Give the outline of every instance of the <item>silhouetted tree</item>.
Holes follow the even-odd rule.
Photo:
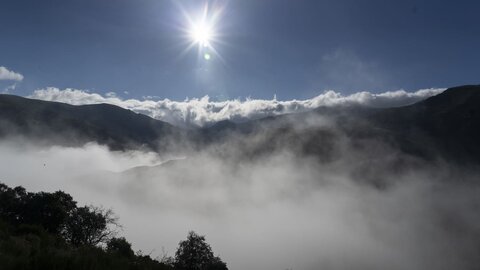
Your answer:
[[[205,269],[212,270],[228,270],[226,263],[222,261],[219,257],[214,257],[212,261],[209,262]]]
[[[168,254],[162,246],[162,254],[160,258],[157,260],[163,264],[170,267],[170,268],[174,269],[175,265],[175,259],[173,257],[169,256],[168,255]]]
[[[38,193],[28,193],[21,203],[23,204],[22,215],[23,219],[22,222],[28,224],[37,224],[42,226],[48,232],[58,234],[63,230],[63,226],[68,218],[72,215],[72,213],[76,208],[76,203],[70,195],[62,191],[58,191],[53,193],[40,192]]]
[[[114,237],[107,242],[107,251],[127,258],[131,258],[134,256],[134,252],[131,247],[131,245],[124,237],[118,238]]]
[[[182,270],[227,270],[227,266],[219,257],[215,257],[209,244],[205,243],[205,236],[201,236],[192,231],[190,231],[185,241],[181,241],[175,255],[175,268]]]
[[[117,226],[112,211],[90,206],[78,208],[70,195],[60,191],[52,193],[41,192],[37,193],[27,193],[23,187],[11,188],[0,182],[0,270],[31,269],[55,269],[59,270],[92,269],[145,270],[174,270],[171,261],[161,262],[151,258],[150,255],[134,254],[129,243],[123,238],[112,238],[115,232],[112,226]],[[106,249],[96,246],[99,243],[106,243]]]
[[[112,211],[110,210],[105,210],[101,208],[90,206],[83,206],[75,209],[70,217],[66,221],[63,233],[65,239],[74,246],[84,246],[82,245],[94,246],[100,243],[104,243],[111,239],[115,235],[116,231],[111,226],[118,226],[118,225]]]
[[[24,188],[19,186],[14,188],[13,189],[2,183],[0,183],[0,218],[12,224],[16,224],[20,223],[21,215],[20,216],[22,205],[22,201],[26,195],[26,192]]]
[[[43,192],[35,193],[27,193],[23,187],[19,186],[12,189],[4,184],[0,183],[0,218],[12,224],[33,224],[42,226],[47,232],[57,234],[61,231],[66,220],[71,214],[76,207],[76,203],[70,195],[61,191],[50,193]]]

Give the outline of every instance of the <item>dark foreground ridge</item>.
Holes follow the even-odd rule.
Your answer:
[[[59,191],[53,193],[41,192],[36,193],[28,192],[22,187],[10,188],[0,182],[0,269],[4,270],[17,269],[27,270],[31,269],[82,270],[124,269],[133,270],[139,269],[164,270],[227,270],[226,264],[218,257],[214,256],[211,247],[205,241],[205,237],[199,235],[194,232],[190,232],[186,240],[180,242],[174,258],[166,256],[154,259],[140,251],[134,253],[129,242],[124,237],[117,237],[115,228],[119,224],[111,211],[92,206],[79,207],[69,194]]]

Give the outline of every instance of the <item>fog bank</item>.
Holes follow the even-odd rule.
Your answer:
[[[460,174],[454,169],[437,164],[388,173],[387,166],[377,160],[373,169],[387,185],[379,187],[361,179],[363,175],[356,172],[361,164],[359,159],[344,155],[333,162],[320,163],[314,159],[281,149],[257,160],[225,158],[212,149],[189,153],[186,158],[164,163],[155,153],[129,152],[112,152],[101,146],[89,144],[81,148],[39,147],[32,142],[4,141],[0,142],[0,180],[11,186],[21,185],[32,191],[52,191],[60,189],[69,193],[81,204],[87,203],[112,208],[119,217],[123,228],[122,234],[138,248],[154,257],[162,254],[162,248],[172,256],[179,241],[185,238],[187,231],[194,230],[207,236],[207,240],[231,269],[470,269],[479,263],[480,216],[478,210],[480,203],[480,189],[474,181],[476,175]]]

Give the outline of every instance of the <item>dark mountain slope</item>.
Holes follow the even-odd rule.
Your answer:
[[[261,153],[268,153],[279,146],[284,147],[319,157],[324,161],[333,160],[343,135],[353,148],[373,152],[372,145],[388,145],[393,149],[399,149],[406,154],[428,160],[441,158],[459,163],[480,164],[480,95],[480,86],[462,86],[449,89],[438,95],[412,105],[402,107],[381,109],[357,106],[322,107],[311,112],[265,118],[238,124],[230,122],[223,122],[212,126],[202,131],[206,141],[228,141],[232,144],[231,137],[235,138],[241,150],[249,155]],[[322,123],[323,119],[328,119],[327,123]],[[313,123],[305,126],[305,122]],[[252,141],[253,136],[258,139]],[[251,145],[244,145],[248,141]]]
[[[106,145],[113,149],[119,150],[141,146],[153,149],[157,149],[161,140],[169,136],[177,136],[182,135],[183,131],[169,124],[113,105],[105,104],[75,106],[67,104],[30,99],[9,95],[0,95],[0,135],[6,136],[19,134],[27,137],[64,145],[78,145],[93,141]]]
[[[5,136],[19,134],[23,136],[65,145],[79,145],[92,141],[107,145],[113,149],[126,149],[142,147],[158,150],[185,143],[198,149],[203,149],[208,146],[214,146],[219,155],[237,154],[241,157],[254,158],[284,149],[318,158],[323,162],[333,161],[347,142],[349,149],[372,153],[364,159],[374,158],[376,145],[380,148],[398,149],[411,156],[429,160],[440,158],[460,163],[480,164],[480,86],[462,86],[449,89],[438,95],[409,106],[383,109],[354,106],[322,107],[310,112],[272,117],[241,123],[223,121],[207,128],[185,131],[171,125],[119,107],[105,104],[77,106],[60,103],[28,99],[9,95],[0,95],[0,135]]]
[[[375,126],[388,131],[404,148],[417,149],[428,155],[437,154],[459,162],[475,162],[480,163],[480,123],[480,86],[462,86],[449,89],[438,95],[409,106],[379,110],[373,110],[367,113],[365,117]]]

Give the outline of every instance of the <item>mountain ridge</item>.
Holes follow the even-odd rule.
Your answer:
[[[133,111],[109,104],[73,105],[57,102],[37,100],[11,95],[0,95],[0,136],[19,134],[31,138],[52,140],[54,144],[71,145],[80,145],[92,141],[109,146],[112,150],[146,149],[157,151],[166,151],[186,145],[195,149],[202,149],[210,145],[227,143],[233,145],[250,136],[261,134],[265,137],[242,150],[250,154],[267,153],[277,145],[289,147],[321,157],[325,161],[332,150],[340,132],[355,142],[366,140],[386,142],[409,154],[428,159],[433,159],[440,156],[460,162],[475,163],[480,164],[480,143],[475,139],[480,137],[480,85],[466,85],[448,89],[437,95],[407,106],[387,108],[374,108],[363,106],[345,106],[321,107],[307,112],[274,116],[238,123],[227,120],[220,121],[211,126],[197,129],[184,129]],[[300,131],[296,126],[307,119],[318,121],[325,118],[332,120],[335,126],[309,127]]]
[[[38,100],[10,95],[0,95],[0,134],[5,135],[16,133],[32,138],[45,139],[51,136],[62,144],[71,145],[77,145],[92,141],[96,141],[101,144],[107,145],[114,150],[122,150],[135,147],[157,148],[157,139],[164,137],[182,133],[181,129],[175,127],[168,123],[157,120],[144,115],[109,104],[73,105],[57,102]]]

